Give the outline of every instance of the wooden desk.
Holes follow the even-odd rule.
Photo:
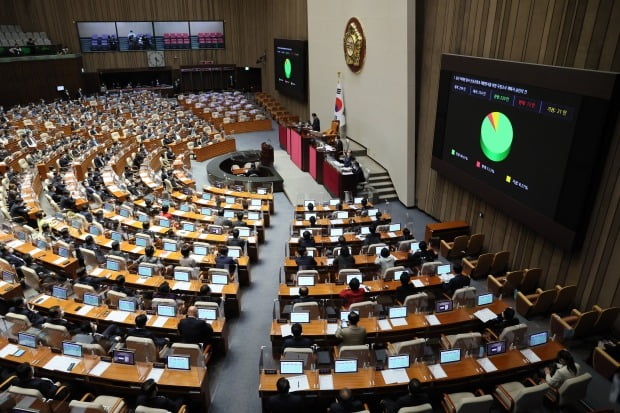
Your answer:
[[[355,263],[355,268],[359,268],[360,270],[367,269],[375,269],[379,267],[375,263],[376,255],[354,255]],[[314,257],[317,264],[316,269],[320,272],[328,272],[333,270],[332,262],[332,258],[322,257]],[[294,258],[288,257],[284,261],[284,268],[286,276],[298,272],[298,266]],[[409,252],[398,251],[394,251],[390,254],[396,257],[396,265],[405,264],[409,256]]]
[[[394,326],[389,330],[381,330],[376,317],[360,318],[359,326],[366,328],[368,342],[377,342],[381,343],[410,340],[416,337],[430,337],[474,330],[479,330],[484,324],[472,314],[484,307],[468,307],[456,309],[450,312],[435,314],[440,321],[440,325],[430,325],[423,313],[407,315],[407,325],[401,326]],[[336,345],[341,341],[334,336],[337,327],[336,323],[329,323],[325,320],[311,320],[311,322],[303,325],[303,332],[304,336],[312,338],[315,344],[322,346],[331,346]],[[281,324],[273,320],[270,335],[274,351],[280,351],[283,341],[281,330]],[[496,301],[487,307],[497,315],[509,306],[502,301]]]
[[[547,344],[530,348],[542,361],[534,363],[528,362],[519,350],[511,350],[501,355],[490,357],[491,362],[497,367],[496,371],[486,372],[474,358],[465,358],[459,362],[441,365],[447,376],[441,379],[436,379],[426,364],[412,364],[406,371],[408,379],[417,378],[432,397],[439,397],[443,392],[472,390],[478,387],[490,386],[515,379],[522,375],[534,372],[543,365],[556,359],[558,351],[564,348],[560,343],[552,341]],[[318,371],[305,371],[310,388],[299,392],[306,395],[312,395],[322,398],[333,398],[338,391],[346,387],[354,391],[354,393],[380,397],[382,395],[406,392],[407,382],[388,384],[384,381],[383,374],[372,366],[368,368],[362,368],[356,373],[331,374],[333,388],[320,388]],[[276,382],[283,375],[279,374],[266,374],[261,370],[259,378],[259,394],[265,412],[267,398],[276,393]]]
[[[9,344],[6,338],[0,338],[0,352],[5,349],[14,348],[24,349],[25,353],[18,358],[10,354],[0,358],[1,364],[13,367],[24,362],[28,362],[35,368],[37,376],[47,377],[58,380],[79,383],[79,388],[93,390],[98,394],[107,394],[122,397],[135,398],[140,392],[140,386],[153,369],[152,363],[138,363],[134,365],[123,365],[112,362],[101,374],[97,375],[93,371],[101,361],[100,357],[88,355],[82,358],[75,358],[76,364],[71,371],[51,369],[49,362],[60,355],[52,353],[50,348],[45,346],[31,349],[15,344]],[[208,411],[210,404],[210,395],[206,368],[193,367],[188,371],[164,369],[158,382],[159,393],[172,397],[184,396],[194,411]]]
[[[350,216],[345,219],[335,219],[321,218],[317,219],[314,226],[311,225],[309,220],[294,220],[292,223],[293,228],[300,231],[312,227],[321,227],[325,229],[333,227],[350,227],[378,225],[389,225],[391,222],[391,217],[389,214],[381,215],[381,220],[377,220],[376,217],[360,216]],[[398,231],[399,236],[402,236],[402,231]]]
[[[428,244],[431,238],[438,237],[442,240],[451,241],[457,236],[462,235],[470,235],[470,225],[465,221],[448,221],[444,222],[427,224],[425,228],[425,240]]]
[[[236,191],[226,188],[218,188],[213,186],[207,185],[203,185],[203,191],[221,196],[231,196],[249,199],[261,199],[262,201],[266,201],[269,205],[269,211],[272,215],[275,212],[274,207],[274,200],[273,193],[261,194],[245,191]]]
[[[194,148],[194,153],[196,157],[196,162],[202,162],[217,156],[236,151],[236,143],[235,139],[228,139],[216,143],[208,144],[204,146]]]

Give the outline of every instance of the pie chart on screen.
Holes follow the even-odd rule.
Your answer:
[[[513,129],[509,118],[501,112],[492,112],[484,117],[481,127],[481,138],[480,143],[482,151],[487,158],[492,161],[500,162],[506,159],[511,150],[513,139]]]

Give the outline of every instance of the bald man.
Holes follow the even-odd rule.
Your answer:
[[[209,343],[213,334],[213,330],[211,326],[207,321],[198,319],[198,308],[195,306],[190,306],[187,311],[186,318],[181,320],[178,325],[179,335],[184,343],[200,344],[204,346]]]
[[[340,390],[335,402],[330,405],[330,412],[335,413],[345,413],[358,412],[364,409],[364,405],[361,401],[354,398],[351,390],[347,388],[344,388]]]

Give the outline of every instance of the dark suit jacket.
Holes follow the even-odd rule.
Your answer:
[[[381,238],[376,234],[368,234],[364,240],[364,245],[366,245],[370,246],[370,245],[382,243]]]
[[[396,288],[396,299],[403,304],[407,296],[412,295],[417,293],[417,288],[411,283],[404,286],[402,285]]]
[[[267,412],[274,413],[300,413],[305,411],[303,398],[300,395],[290,394],[279,394],[269,397],[267,405]]]
[[[346,404],[339,402],[333,402],[330,406],[330,413],[350,413],[362,411],[364,410],[364,406],[362,402],[358,400],[351,400]]]
[[[306,267],[304,268],[313,267],[317,265],[317,264],[314,258],[314,257],[309,256],[305,255],[306,256],[300,256],[296,258],[296,262],[299,267]]]
[[[158,347],[162,347],[165,343],[165,339],[158,337],[152,332],[145,328],[141,328],[134,327],[127,329],[126,337],[132,336],[136,337],[149,338],[153,340],[154,344]]]
[[[313,340],[307,337],[301,336],[297,338],[293,336],[290,336],[285,339],[282,346],[282,350],[288,347],[297,348],[310,348],[313,344]]]
[[[174,413],[180,408],[182,404],[182,400],[177,400],[173,401],[163,396],[148,397],[144,395],[139,395],[136,401],[137,405],[140,405],[152,408],[164,409]]]
[[[216,268],[228,269],[230,273],[233,273],[236,267],[236,264],[233,258],[228,256],[223,256],[219,255],[215,258]]]
[[[188,317],[179,321],[178,327],[179,333],[184,343],[189,343],[196,344],[200,343],[207,344],[210,340],[213,334],[213,330],[210,324],[202,320],[192,317]]]
[[[51,380],[42,379],[40,378],[35,377],[25,380],[15,379],[12,384],[20,387],[39,390],[45,398],[52,398],[55,394],[58,388]]]
[[[460,288],[465,287],[470,285],[470,278],[467,276],[462,274],[458,274],[448,282],[445,286],[446,291],[451,292],[449,293],[454,293],[454,291]]]
[[[238,246],[242,248],[244,247],[246,242],[244,239],[236,238],[232,238],[227,241],[227,245],[232,246]]]
[[[386,409],[387,413],[397,413],[400,408],[407,407],[418,406],[429,402],[428,396],[422,393],[422,394],[411,395],[409,394],[400,397],[395,401],[387,399],[382,401],[382,403]]]

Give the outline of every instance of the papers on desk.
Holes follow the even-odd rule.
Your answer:
[[[408,383],[410,379],[409,378],[405,369],[404,368],[400,369],[390,369],[381,371],[385,384],[402,383]]]
[[[112,363],[108,362],[101,361],[90,370],[89,374],[95,376],[100,377],[111,364]]]
[[[16,352],[20,348],[16,345],[12,344],[7,344],[7,345],[3,347],[0,351],[0,358],[3,358]]]
[[[446,373],[443,369],[440,364],[436,364],[434,365],[429,365],[428,367],[434,379],[440,379],[448,377]]]
[[[72,362],[74,365],[76,365],[82,360],[77,358],[67,356],[57,355],[51,359],[47,362],[43,368],[48,370],[69,371],[68,368]]]
[[[0,281],[0,288],[4,287],[4,286],[8,285],[8,283],[4,281]]]
[[[424,286],[424,285],[421,280],[417,279],[414,279],[412,282],[413,286],[417,288],[423,288]]]
[[[90,275],[99,276],[104,270],[101,268],[94,268],[90,273]]]
[[[400,326],[404,326],[408,325],[407,319],[404,317],[400,318],[398,318],[390,319],[390,321],[391,325],[395,327]]]
[[[497,315],[487,308],[484,308],[484,309],[476,311],[473,315],[475,316],[484,323],[497,318]]]
[[[191,282],[181,281],[176,281],[173,286],[173,289],[184,290],[190,290],[191,286]]]
[[[137,246],[135,247],[131,250],[132,253],[136,253],[136,254],[141,252],[143,248],[144,247]]]
[[[530,349],[524,349],[520,351],[525,358],[531,363],[540,362],[541,360],[536,353],[535,353]]]
[[[135,282],[139,284],[144,284],[148,279],[148,277],[138,277]]]
[[[439,278],[445,283],[449,282],[453,277],[454,279],[454,275],[450,274],[441,274],[443,275],[439,275]]]
[[[432,314],[430,315],[426,315],[425,317],[429,324],[432,326],[441,324],[440,320],[438,319],[436,315]]]
[[[81,316],[86,316],[94,307],[90,305],[82,305],[82,307],[75,313]]]
[[[296,226],[301,226],[303,225],[303,221],[296,220],[295,223]]]
[[[152,324],[153,327],[163,327],[167,321],[168,321],[169,317],[161,316],[157,316],[155,321]]]
[[[281,332],[281,336],[283,337],[290,336],[292,335],[291,326],[290,324],[281,324],[280,326]]]
[[[388,232],[389,237],[391,238],[395,238],[398,236],[393,232]]]
[[[326,375],[319,375],[319,386],[320,390],[333,390],[334,387],[333,382],[333,376],[330,374]]]
[[[298,375],[300,376],[288,377],[288,379],[290,386],[290,392],[299,391],[309,390],[310,388],[307,376],[305,375]]]
[[[289,289],[289,295],[292,296],[298,296],[299,294],[299,287],[292,287],[290,288]]]
[[[36,248],[34,248],[27,253],[32,256],[38,253],[44,251],[40,249],[35,247]]]
[[[44,294],[40,296],[34,301],[34,304],[40,304],[44,302],[51,297],[51,296]]]
[[[53,264],[57,265],[61,265],[68,261],[63,257],[59,257],[53,261]]]
[[[334,323],[328,323],[326,329],[326,334],[330,335],[334,335],[336,332],[338,328],[338,324]]]
[[[331,236],[329,237],[330,241],[330,242],[334,243],[338,242],[338,238],[340,237],[337,236]]]
[[[289,242],[294,243],[298,243],[299,239],[299,237],[291,237]]]
[[[160,368],[152,368],[145,380],[152,379],[156,382],[160,382],[158,381],[160,380],[162,375],[163,375],[164,369]]]
[[[387,319],[380,319],[382,320],[378,320],[378,325],[381,330],[390,330],[392,329],[392,325],[390,323]]]
[[[497,370],[497,368],[488,357],[478,359],[477,362],[485,371],[486,372],[492,372]]]
[[[329,266],[333,266],[334,258],[328,258],[327,261],[327,265]]]
[[[340,225],[344,223],[345,222],[341,219],[335,219],[330,221],[332,225]]]
[[[129,313],[124,311],[112,310],[114,311],[110,311],[110,312],[105,319],[111,321],[120,322],[124,322],[127,317]]]
[[[14,240],[7,243],[6,246],[10,248],[17,248],[23,245],[25,243],[19,240]]]
[[[223,284],[209,284],[212,293],[222,293],[224,286]]]

